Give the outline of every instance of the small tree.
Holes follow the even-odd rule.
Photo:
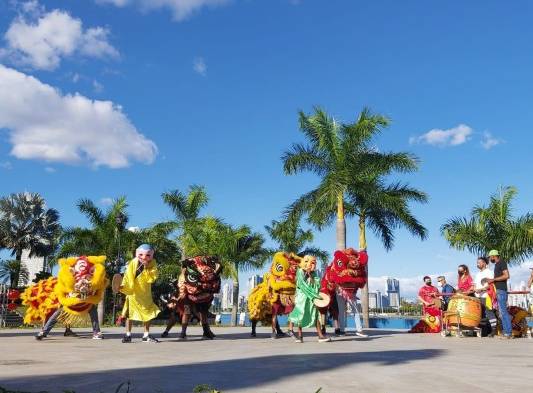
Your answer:
[[[26,282],[29,280],[29,273],[26,267],[22,263],[21,261],[13,260],[4,260],[0,262],[0,280],[4,283],[9,282],[11,288],[15,288],[18,287],[21,281]]]

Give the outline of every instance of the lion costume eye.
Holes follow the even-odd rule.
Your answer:
[[[191,283],[197,283],[198,281],[198,279],[196,275],[190,274],[187,277],[187,281],[189,281]]]
[[[280,273],[284,271],[284,267],[280,264],[278,264],[280,263],[276,264],[275,268],[276,272]]]
[[[343,262],[341,260],[337,260],[336,262],[338,267],[342,267],[343,266]]]

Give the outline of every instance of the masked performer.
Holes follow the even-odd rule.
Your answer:
[[[440,325],[441,314],[438,289],[432,285],[432,281],[428,275],[423,278],[425,285],[420,288],[418,295],[418,299],[422,303],[424,316],[408,333],[439,333],[441,330],[441,323]]]
[[[356,292],[367,283],[368,276],[367,272],[368,256],[365,250],[356,251],[352,247],[344,250],[337,250],[334,254],[333,260],[327,267],[321,282],[321,291],[331,296],[331,300],[329,306],[321,309],[322,328],[322,332],[325,333],[325,319],[327,312],[334,319],[335,329],[335,334],[340,335],[344,334],[343,330],[346,323],[344,304],[350,304],[354,316],[354,320],[356,331],[356,335],[362,337],[368,337],[363,333],[360,315],[358,311]]]
[[[249,316],[252,326],[252,336],[256,337],[256,327],[259,320],[265,325],[271,324],[272,328],[271,338],[276,339],[286,335],[281,329],[278,321],[277,316],[289,314],[293,310],[294,304],[294,297],[296,286],[296,270],[302,258],[296,255],[282,252],[279,252],[274,255],[270,270],[264,277],[263,282],[253,289],[249,296],[248,301]]]
[[[294,308],[289,315],[289,321],[293,323],[298,329],[298,336],[294,339],[298,343],[303,343],[303,333],[302,328],[312,327],[315,326],[319,337],[318,342],[328,342],[332,340],[322,334],[320,321],[318,317],[319,312],[313,301],[321,298],[319,294],[320,284],[320,279],[316,273],[316,258],[312,256],[304,256],[296,275],[296,291]]]
[[[97,304],[101,301],[108,282],[105,276],[105,256],[82,256],[62,259],[58,260],[60,268],[57,279],[53,278],[42,280],[35,285],[28,288],[23,295],[24,302],[29,306],[25,318],[25,322],[46,321],[41,331],[37,334],[36,339],[41,340],[47,336],[58,320],[64,323],[67,327],[66,335],[70,335],[68,326],[84,321],[89,314],[93,331],[93,339],[103,339],[98,320],[97,311]]]
[[[153,301],[151,287],[157,278],[158,272],[153,249],[149,244],[143,244],[136,249],[136,257],[129,262],[126,269],[120,289],[120,292],[126,295],[126,299],[122,313],[122,317],[126,318],[126,333],[122,340],[123,343],[131,343],[131,337],[132,321],[139,321],[143,322],[144,328],[143,342],[155,343],[160,342],[149,333],[150,321],[156,317],[160,311]]]
[[[219,292],[221,283],[220,276],[222,270],[222,266],[218,258],[213,256],[197,256],[192,258],[188,258],[182,261],[182,271],[177,283],[177,293],[170,300],[167,305],[171,310],[176,308],[181,317],[182,330],[178,338],[186,339],[188,325],[193,314],[198,316],[203,330],[203,338],[208,339],[212,339],[216,336],[211,330],[208,322],[209,310],[215,294]],[[165,337],[173,324],[170,320],[164,333]]]

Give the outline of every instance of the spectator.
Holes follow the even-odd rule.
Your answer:
[[[487,302],[489,285],[486,283],[495,276],[488,266],[488,260],[484,257],[479,257],[477,260],[477,266],[479,271],[475,276],[474,283],[475,281],[475,296],[480,299],[482,308],[482,318],[488,319],[490,325],[482,325],[482,331],[483,335],[493,337],[497,331],[497,321],[496,316],[492,307],[492,301]]]
[[[445,311],[447,310],[449,301],[453,293],[455,293],[455,289],[451,285],[447,283],[445,278],[444,276],[440,276],[437,278],[438,284],[441,288],[441,293],[448,294],[450,295],[446,295],[442,296],[442,301],[441,308],[444,312]]]
[[[502,338],[508,339],[512,339],[512,329],[511,318],[507,308],[508,292],[507,281],[509,280],[510,276],[508,269],[507,263],[501,259],[498,250],[491,250],[489,253],[490,262],[495,264],[494,271],[494,278],[488,282],[491,283],[495,283],[499,314],[502,324],[503,334]]]
[[[458,268],[458,281],[457,292],[464,295],[469,296],[473,296],[474,292],[474,282],[467,266],[461,263]]]

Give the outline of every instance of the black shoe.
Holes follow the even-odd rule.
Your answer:
[[[346,334],[346,332],[341,330],[342,329],[335,329],[335,335],[338,336],[345,336]]]
[[[39,332],[35,337],[36,340],[40,341],[47,336],[42,332]]]
[[[149,334],[148,336],[143,336],[142,341],[142,342],[159,343],[159,339],[158,341],[156,338]]]
[[[131,343],[132,341],[131,335],[124,335],[122,339],[122,343]]]
[[[256,335],[257,337],[256,332],[251,332],[251,337],[256,337]]]
[[[77,334],[73,331],[70,329],[66,329],[64,333],[64,336],[67,337],[77,337]]]
[[[169,332],[165,330],[161,335],[161,338],[165,338],[168,337],[169,333]]]
[[[184,333],[180,333],[180,335],[178,337],[179,340],[185,340],[187,339],[187,335]]]

